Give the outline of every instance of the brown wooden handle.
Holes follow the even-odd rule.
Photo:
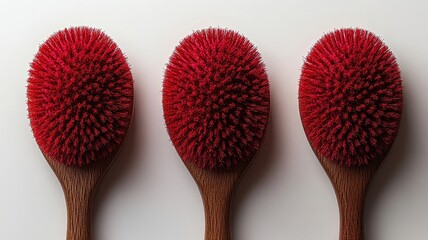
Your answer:
[[[205,240],[231,240],[230,219],[231,214],[230,209],[231,191],[214,191],[210,194],[203,194],[203,199],[205,211]]]
[[[199,168],[190,163],[185,163],[185,164],[197,184],[201,194],[205,210],[205,240],[232,240],[230,224],[231,210],[231,202],[233,193],[240,178],[245,172],[248,166],[242,166],[235,168],[232,170],[210,170]]]
[[[92,222],[92,217],[94,198],[94,193],[90,191],[84,192],[80,190],[71,191],[66,193],[67,215],[67,240],[92,240],[92,232],[91,228]],[[77,191],[80,194],[76,194]]]
[[[365,190],[356,191],[356,188],[348,191],[344,191],[338,196],[340,216],[340,240],[364,240],[363,223],[364,200]]]
[[[52,159],[45,155],[47,161],[58,178],[63,189],[67,207],[67,240],[92,240],[92,232],[91,228],[92,222],[92,214],[94,206],[94,202],[97,189],[102,178],[113,162],[115,155],[111,155],[111,158],[98,161],[87,166],[81,167],[69,166]]]
[[[380,158],[372,162],[366,166],[347,166],[342,164],[338,164],[328,159],[321,157],[317,154],[319,160],[330,179],[336,193],[337,199],[339,205],[340,219],[340,240],[364,240],[363,223],[363,216],[365,196],[370,182],[382,162],[383,158]]]

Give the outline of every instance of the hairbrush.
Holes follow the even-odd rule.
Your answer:
[[[238,182],[252,162],[253,156],[260,147],[269,118],[270,102],[269,81],[260,55],[252,44],[246,38],[234,31],[214,28],[197,31],[187,37],[177,46],[168,63],[165,73],[163,85],[163,109],[167,130],[173,144],[198,186],[203,200],[205,211],[205,240],[224,240],[231,239],[230,222],[230,205],[232,196]]]
[[[65,29],[54,34],[41,45],[32,63],[29,73],[27,92],[29,119],[34,136],[44,156],[62,185],[67,205],[67,240],[91,240],[91,219],[96,191],[101,179],[113,162],[125,137],[131,121],[133,109],[133,82],[130,69],[122,52],[112,40],[100,30],[87,27],[74,27]]]
[[[394,56],[387,46],[374,33],[361,29],[340,29],[325,35],[315,44],[306,58],[302,70],[299,86],[299,104],[300,114],[305,133],[312,148],[330,179],[336,193],[340,214],[340,240],[364,240],[363,227],[363,211],[365,195],[370,182],[390,149],[397,134],[400,123],[403,104],[402,82],[398,65]]]

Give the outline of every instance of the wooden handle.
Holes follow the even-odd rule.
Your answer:
[[[113,158],[102,161],[98,161],[90,165],[83,167],[68,166],[58,162],[46,156],[45,157],[47,161],[57,176],[63,189],[66,201],[67,209],[67,240],[92,240],[92,234],[91,228],[92,222],[92,215],[95,197],[97,189],[102,178],[105,173],[111,165]]]
[[[320,162],[329,177],[334,188],[339,206],[340,218],[340,240],[364,240],[363,223],[364,200],[370,182],[381,165],[383,158],[376,159],[366,166],[348,166],[336,163],[317,155]]]
[[[74,189],[70,189],[66,194],[67,213],[67,240],[92,240],[92,215],[94,203],[94,198],[95,194],[91,191],[82,192],[82,191]]]
[[[339,205],[340,217],[340,240],[364,240],[363,221],[363,214],[365,194],[365,189],[352,189],[354,190],[340,192],[337,197]]]
[[[248,166],[240,166],[231,170],[212,170],[200,169],[189,163],[185,163],[186,166],[197,184],[201,194],[205,210],[205,240],[232,240],[231,227],[230,228],[231,223],[230,219],[231,215],[231,202],[234,190],[242,175],[244,175]]]
[[[230,209],[230,205],[232,192],[222,189],[217,189],[215,188],[211,190],[209,194],[202,194],[203,201],[205,210],[205,240],[231,240],[230,219],[231,214]]]

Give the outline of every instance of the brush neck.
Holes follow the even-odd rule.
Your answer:
[[[326,158],[319,157],[320,162],[329,177],[334,188],[339,206],[340,218],[340,240],[364,240],[363,223],[364,201],[369,184],[382,162],[383,158],[380,158],[372,162],[366,166],[348,166],[336,163]]]
[[[94,191],[84,191],[73,188],[65,192],[66,197],[67,211],[67,240],[92,240],[92,230],[91,230],[94,201],[95,195]]]
[[[205,211],[205,240],[231,240],[231,220],[231,202],[234,190],[237,184],[249,165],[242,166],[229,170],[213,170],[201,169],[190,163],[184,162],[189,171],[193,177],[199,188],[203,202]]]
[[[213,189],[209,194],[202,194],[205,210],[205,240],[230,240],[232,239],[231,235],[230,222],[231,213],[230,208],[232,194],[231,190],[218,191],[217,189]]]
[[[353,190],[342,192],[338,197],[340,216],[340,240],[364,240],[364,233],[363,229],[364,227],[363,218],[364,206],[365,192],[365,188],[362,188],[357,191]]]

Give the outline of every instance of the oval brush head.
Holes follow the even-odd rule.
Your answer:
[[[389,150],[398,131],[403,103],[402,84],[400,73],[395,57],[385,44],[376,36],[372,33],[362,29],[341,29],[328,34],[318,41],[309,53],[303,66],[299,87],[299,103],[300,113],[305,132],[312,147],[320,156],[341,164],[352,165],[365,165],[376,159],[382,158]]]
[[[41,45],[31,65],[28,81],[28,89],[27,93],[29,117],[34,136],[43,153],[49,157],[64,164],[81,166],[103,159],[116,152],[125,136],[131,121],[133,106],[133,85],[131,72],[124,56],[119,48],[109,37],[99,30],[86,27],[74,27],[57,32]]]
[[[214,169],[222,168],[229,169],[239,164],[248,163],[259,148],[268,122],[270,106],[269,84],[264,65],[259,54],[253,45],[244,37],[234,31],[221,29],[208,29],[197,31],[184,39],[176,49],[171,57],[165,73],[163,85],[163,107],[166,124],[171,140],[183,161],[191,163],[201,168]]]

